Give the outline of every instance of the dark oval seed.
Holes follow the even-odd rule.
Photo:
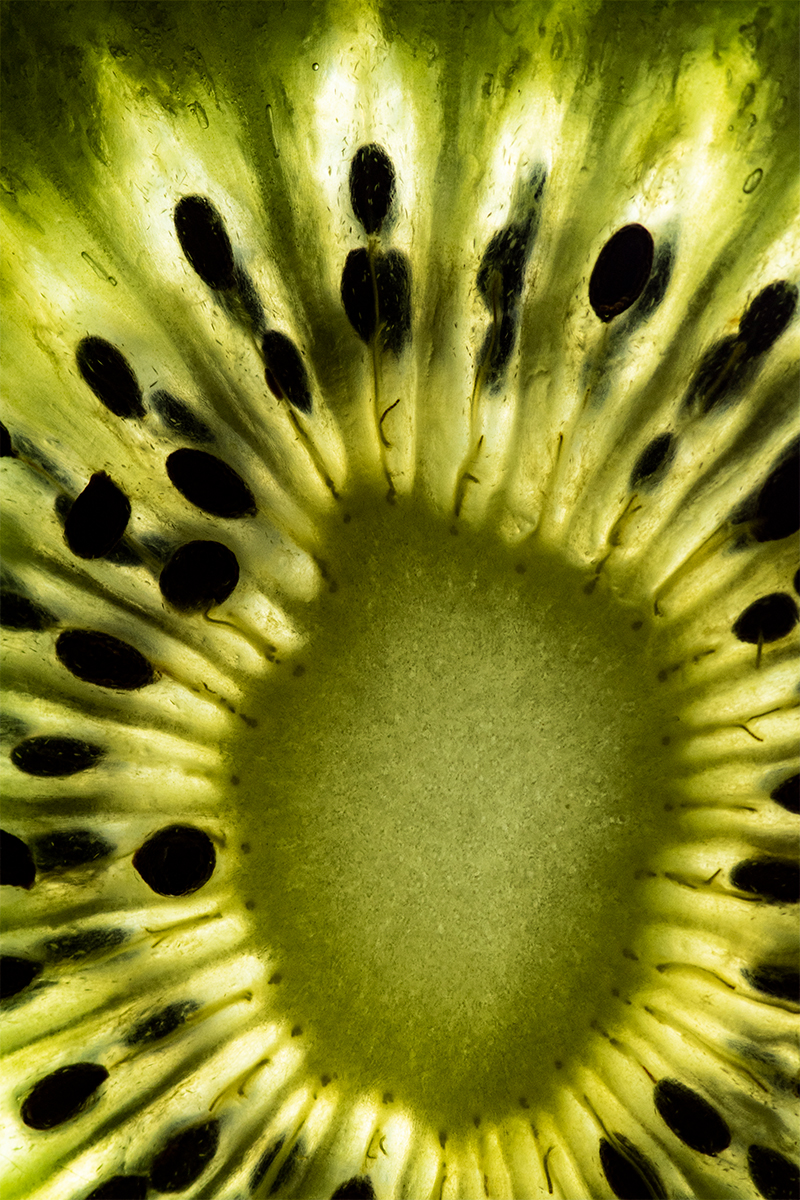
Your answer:
[[[31,1128],[45,1130],[57,1127],[83,1111],[98,1088],[108,1077],[108,1070],[96,1063],[83,1062],[60,1068],[37,1082],[25,1098],[21,1108],[21,1116],[24,1123]]]
[[[234,280],[234,263],[232,247],[222,218],[215,206],[205,197],[195,195],[183,197],[177,204],[174,214],[174,222],[181,248],[191,267],[208,286],[214,289],[226,289],[232,287]]]
[[[215,867],[216,853],[213,844],[207,834],[193,826],[173,825],[160,830],[146,841],[133,855],[133,865],[148,886],[158,894],[168,896],[186,895],[199,889],[209,880]]]
[[[759,493],[753,527],[753,536],[760,542],[778,540],[797,532],[800,527],[800,454],[796,445],[792,445],[769,475]]]
[[[747,356],[752,357],[765,353],[785,330],[796,309],[798,297],[797,287],[784,281],[778,281],[764,288],[753,300],[740,321],[739,336],[746,346]]]
[[[56,623],[56,618],[46,609],[29,598],[16,592],[4,590],[0,593],[0,626],[10,629],[32,631],[41,631]]]
[[[364,1177],[355,1177],[339,1186],[332,1195],[331,1200],[376,1200],[376,1194],[370,1178]]]
[[[146,1176],[118,1175],[111,1178],[96,1188],[87,1196],[85,1200],[145,1200],[150,1182]]]
[[[495,386],[499,384],[511,357],[516,334],[517,321],[512,312],[504,312],[498,326],[493,323],[486,331],[480,354],[480,362],[485,365],[485,379],[490,385]]]
[[[770,795],[773,800],[786,810],[795,814],[800,814],[800,774],[795,774],[785,779],[772,790]]]
[[[382,342],[387,349],[396,354],[400,353],[410,335],[411,321],[411,279],[410,266],[405,255],[399,249],[376,255],[376,267]]]
[[[745,609],[734,624],[732,630],[737,639],[743,642],[754,644],[760,642],[771,643],[785,637],[794,627],[798,619],[797,607],[793,598],[786,593],[772,593],[759,599]]]
[[[379,230],[391,207],[395,196],[395,172],[392,162],[385,150],[379,145],[373,143],[359,147],[351,162],[349,180],[351,203],[356,217],[369,236]]]
[[[30,959],[9,955],[2,955],[0,959],[0,1000],[4,1000],[17,995],[27,987],[41,973],[42,965]]]
[[[598,257],[589,282],[589,300],[592,308],[600,320],[607,323],[631,307],[642,293],[649,278],[653,262],[654,246],[653,239],[649,231],[639,224],[630,224],[616,231],[604,246]]]
[[[98,472],[91,477],[90,481],[71,506],[65,521],[65,538],[70,549],[76,556],[86,559],[93,559],[105,556],[114,548],[123,536],[131,514],[131,507],[129,499],[105,472]]]
[[[249,1183],[249,1189],[251,1193],[256,1191],[283,1147],[285,1139],[281,1136],[268,1147],[259,1160],[251,1175]]]
[[[731,880],[734,886],[743,891],[756,894],[765,899],[777,903],[796,903],[800,901],[800,864],[787,860],[776,858],[755,858],[739,862],[731,873]]]
[[[239,566],[235,555],[229,548],[216,541],[193,541],[176,550],[160,574],[159,584],[162,595],[171,605],[181,611],[198,611],[223,602],[234,591],[239,579]]]
[[[658,1082],[654,1092],[655,1105],[661,1117],[676,1136],[686,1145],[700,1153],[713,1156],[727,1148],[731,1140],[731,1133],[725,1121],[707,1101],[691,1089],[677,1080],[665,1079]]]
[[[342,302],[351,325],[362,340],[367,343],[372,339],[379,324],[381,341],[384,347],[396,353],[400,352],[410,332],[411,311],[410,306],[410,270],[404,255],[398,250],[373,254],[374,284],[367,250],[360,248],[349,253],[343,270],[341,288]],[[376,320],[376,294],[377,298],[377,325]]]
[[[10,432],[4,423],[0,422],[0,458],[5,457],[14,457],[14,451]]]
[[[477,287],[489,311],[506,310],[518,299],[522,291],[526,261],[528,256],[533,220],[509,225],[498,231],[491,238],[483,255],[477,274]]]
[[[114,414],[122,418],[143,417],[145,411],[138,382],[130,365],[119,349],[104,339],[96,336],[88,336],[80,342],[76,351],[77,366],[84,380],[101,403]]]
[[[262,351],[265,361],[267,382],[272,392],[280,399],[284,398],[297,409],[305,413],[310,413],[312,409],[312,401],[306,368],[299,351],[288,336],[276,330],[270,330],[265,333],[262,340]]]
[[[163,1039],[180,1027],[185,1021],[187,1016],[199,1007],[195,1001],[185,1001],[170,1004],[153,1016],[139,1022],[130,1032],[125,1039],[126,1044],[130,1045],[151,1043]]]
[[[621,1200],[662,1200],[666,1195],[657,1172],[636,1147],[620,1135],[615,1135],[622,1146],[622,1150],[604,1138],[600,1141],[599,1151],[602,1169],[613,1194]]]
[[[36,871],[32,855],[29,847],[23,840],[5,830],[0,830],[0,884],[21,887],[29,890],[33,885]]]
[[[754,1143],[748,1149],[748,1170],[754,1185],[761,1196],[768,1200],[791,1200],[800,1194],[800,1167],[777,1151]]]
[[[219,1121],[214,1119],[181,1131],[171,1136],[154,1159],[150,1169],[150,1186],[157,1191],[169,1193],[183,1191],[197,1180],[215,1156],[219,1139]]]
[[[664,467],[674,455],[674,448],[675,438],[671,432],[665,432],[656,436],[644,449],[637,460],[631,474],[630,483],[632,489],[650,479]]]
[[[237,518],[255,514],[256,510],[255,501],[251,491],[234,469],[218,458],[205,451],[183,448],[169,455],[166,462],[167,473],[173,485],[189,502],[211,515],[227,518]]]
[[[11,751],[11,761],[20,770],[28,774],[39,777],[52,777],[69,776],[92,767],[100,760],[104,752],[100,747],[74,738],[44,735],[25,739]]]
[[[742,974],[755,989],[776,999],[800,1004],[800,971],[790,968],[761,964],[752,969],[745,969]]]
[[[341,284],[341,293],[342,301],[347,317],[358,336],[365,342],[369,342],[375,331],[376,326],[375,311],[376,306],[375,289],[371,276],[368,253],[366,249],[360,248],[349,252],[343,269]]]
[[[45,872],[63,871],[86,865],[108,856],[115,849],[108,841],[88,829],[58,831],[39,837],[34,844],[34,856],[38,869]]]
[[[150,395],[150,404],[167,426],[177,433],[191,441],[202,443],[213,441],[213,433],[205,423],[193,413],[188,405],[165,390],[158,390]]]
[[[61,632],[56,643],[56,653],[59,660],[73,675],[85,682],[118,690],[136,690],[153,682],[155,678],[153,667],[141,653],[127,643],[110,635],[96,631],[72,629]]]

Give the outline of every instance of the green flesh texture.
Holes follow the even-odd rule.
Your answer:
[[[3,1196],[58,1200],[118,1174],[147,1174],[166,1136],[196,1122],[220,1119],[220,1149],[182,1195],[244,1196],[267,1147],[282,1143],[253,1194],[329,1196],[347,1179],[369,1177],[378,1197],[606,1197],[622,1186],[599,1150],[603,1138],[656,1194],[737,1199],[755,1192],[746,1154],[753,1143],[796,1160],[796,1005],[755,992],[743,973],[757,964],[796,965],[794,910],[744,897],[730,882],[735,863],[760,855],[796,856],[796,820],[768,795],[796,766],[796,638],[756,647],[733,638],[732,623],[759,596],[792,590],[794,539],[732,548],[742,530],[731,522],[797,432],[797,321],[788,327],[731,400],[701,420],[682,406],[694,369],[768,284],[799,280],[797,6],[789,4],[3,4],[3,409],[17,457],[3,459],[2,566],[12,584],[57,615],[56,629],[6,635],[2,826],[30,842],[57,829],[94,829],[117,847],[109,860],[4,891],[4,952],[46,962],[40,981],[6,1012]],[[313,413],[298,416],[266,386],[253,305],[204,286],[180,250],[172,212],[183,195],[209,196],[262,303],[266,325],[292,337],[310,374]],[[164,460],[185,444],[147,404],[158,388],[182,398],[215,435],[206,448],[236,469],[256,495],[257,516],[225,521],[207,515],[170,486]],[[399,356],[358,338],[341,303],[340,274],[349,251],[399,249],[410,263],[412,336]],[[489,239],[531,210],[531,181],[546,175],[508,365],[497,388],[481,368],[482,347],[500,328],[476,280]],[[587,301],[590,273],[610,235],[631,222],[646,226],[669,279],[652,313],[600,322]],[[54,507],[106,470],[133,505],[127,537],[139,567],[70,555]],[[204,537],[230,546],[242,571],[234,594],[206,614],[175,612],[157,589],[165,550]],[[187,897],[157,896],[132,866],[132,855],[156,830],[181,822],[206,830],[217,852],[212,880]],[[132,644],[156,667],[157,683],[127,693],[76,680],[53,652],[60,627],[95,628]],[[27,1127],[19,1110],[37,1079],[74,1062],[102,1063],[110,1075],[83,1112],[47,1133]],[[122,350],[142,388],[147,417],[125,422],[102,406],[78,373],[74,351],[91,334]],[[395,164],[398,197],[384,230],[368,242],[349,203],[348,168],[356,149],[378,142]],[[105,748],[100,765],[70,778],[32,779],[8,759],[23,734],[69,734]],[[720,1153],[699,1153],[667,1123],[653,1096],[663,1078],[687,1085],[724,1118],[732,1140]],[[654,484],[630,484],[640,452],[666,429],[676,434],[676,458]],[[192,1002],[185,1021],[158,1044],[125,1042],[130,1030],[168,1005]],[[42,949],[56,937],[122,928],[81,959],[60,959]]]

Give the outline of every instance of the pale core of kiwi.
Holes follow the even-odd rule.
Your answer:
[[[655,851],[673,833],[668,791],[680,729],[657,681],[655,634],[648,616],[615,600],[609,589],[530,542],[513,551],[489,535],[453,529],[407,500],[391,506],[372,501],[345,505],[325,544],[328,582],[304,618],[310,634],[302,651],[274,666],[246,700],[260,724],[229,747],[233,784],[227,797],[237,841],[247,847],[239,869],[255,948],[281,977],[270,998],[303,1035],[310,1070],[354,1089],[393,1096],[446,1127],[469,1122],[476,1113],[499,1119],[523,1098],[544,1096],[608,1010],[637,986],[633,946],[646,918],[641,882]]]

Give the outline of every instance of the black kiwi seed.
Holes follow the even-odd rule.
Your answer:
[[[765,857],[749,859],[738,863],[731,873],[731,881],[736,888],[759,896],[774,903],[796,903],[800,901],[800,864],[789,860]]]
[[[27,1095],[21,1107],[21,1116],[24,1123],[32,1129],[45,1130],[57,1127],[82,1112],[87,1106],[99,1087],[108,1077],[107,1069],[96,1063],[82,1062],[58,1069],[38,1081]]]
[[[16,592],[4,590],[0,593],[0,625],[5,628],[30,631],[41,631],[55,624],[57,619],[45,608],[28,597]]]
[[[516,332],[516,320],[510,311],[504,311],[501,316],[499,326],[492,324],[486,331],[480,353],[480,363],[485,363],[486,379],[490,384],[495,385],[499,382],[509,362],[514,344]]]
[[[185,448],[170,453],[166,462],[167,473],[173,485],[193,505],[212,515],[225,518],[238,518],[255,514],[256,506],[252,492],[233,468],[220,459],[205,451]]]
[[[395,172],[390,157],[382,147],[374,143],[361,146],[356,152],[351,162],[349,178],[350,199],[356,217],[368,235],[376,233],[383,223],[393,203],[395,192]]]
[[[798,611],[794,599],[786,593],[772,593],[757,600],[742,612],[732,627],[733,632],[737,639],[743,642],[754,644],[760,642],[771,643],[785,637],[794,627],[798,620]]]
[[[14,457],[15,454],[10,433],[4,423],[0,422],[0,458],[5,457]]]
[[[160,574],[159,586],[163,596],[172,606],[181,611],[198,611],[222,602],[229,597],[237,585],[239,578],[239,566],[235,555],[227,546],[215,541],[194,541],[181,546],[171,557]]]
[[[477,276],[477,287],[487,307],[491,312],[498,306],[505,310],[521,295],[524,278],[525,267],[533,221],[531,219],[525,222],[512,223],[496,232],[491,238],[482,257]]]
[[[800,1167],[777,1151],[754,1143],[748,1149],[747,1157],[749,1174],[759,1194],[767,1200],[789,1200],[800,1195]]]
[[[76,350],[76,361],[83,379],[103,405],[115,415],[124,418],[141,418],[145,411],[138,382],[132,368],[120,350],[104,339],[96,336],[88,336],[81,341]]]
[[[613,1194],[620,1200],[665,1200],[666,1194],[662,1183],[656,1171],[644,1156],[630,1141],[619,1134],[614,1134],[615,1138],[621,1148],[604,1138],[600,1140],[599,1152],[602,1169]]]
[[[376,1194],[371,1181],[366,1177],[355,1177],[339,1186],[331,1196],[331,1200],[376,1200]]]
[[[160,830],[147,840],[133,855],[133,865],[147,885],[158,894],[168,896],[180,896],[189,894],[199,889],[211,878],[216,862],[216,854],[213,844],[207,834],[193,826],[173,825]]]
[[[249,1182],[249,1189],[252,1193],[259,1187],[284,1145],[285,1138],[281,1136],[270,1144],[261,1156],[252,1172]]]
[[[107,1180],[92,1191],[84,1200],[145,1200],[149,1185],[147,1176],[117,1175]]]
[[[349,321],[360,338],[365,342],[369,342],[376,330],[376,318],[375,314],[376,302],[368,252],[363,247],[349,252],[342,272],[341,289],[342,302]]]
[[[312,409],[312,399],[305,365],[298,349],[287,335],[277,330],[269,330],[262,337],[262,352],[264,357],[266,379],[271,391],[280,399],[284,398],[295,408],[305,413],[310,413]]]
[[[743,970],[744,977],[756,990],[776,999],[800,1005],[800,972],[795,968],[776,966],[769,964],[761,964],[753,968]]]
[[[600,320],[607,323],[630,308],[642,293],[649,278],[653,262],[654,246],[652,235],[641,224],[630,224],[616,231],[603,247],[594,266],[589,283],[589,303]]]
[[[83,559],[95,559],[107,555],[117,544],[123,536],[131,514],[130,500],[105,472],[98,472],[93,475],[87,485],[73,503],[66,518],[64,533],[68,545],[73,554]]]
[[[185,1021],[187,1016],[199,1007],[195,1001],[183,1001],[170,1004],[151,1017],[143,1020],[136,1024],[126,1037],[125,1042],[129,1045],[153,1043],[166,1037],[180,1027]]]
[[[784,281],[778,281],[764,288],[754,299],[748,307],[740,322],[739,329],[739,338],[745,344],[747,356],[752,357],[765,353],[774,343],[787,327],[796,309],[798,297],[797,287]]]
[[[731,1133],[725,1121],[707,1101],[687,1086],[676,1080],[664,1079],[657,1083],[654,1094],[655,1104],[660,1115],[672,1132],[686,1145],[702,1154],[714,1156],[727,1148],[731,1141]]]
[[[202,443],[213,441],[214,436],[211,430],[191,409],[186,403],[165,390],[159,389],[151,394],[149,398],[151,406],[170,429],[191,441]]]
[[[42,964],[26,958],[10,955],[2,955],[0,959],[0,1000],[4,1000],[17,995],[25,989],[41,973]]]
[[[85,829],[55,831],[37,838],[32,847],[37,868],[44,872],[57,872],[76,868],[99,860],[109,855],[115,849],[104,837]]]
[[[157,1191],[171,1193],[183,1191],[196,1181],[213,1159],[217,1151],[219,1139],[219,1120],[213,1119],[173,1134],[167,1141],[152,1162],[149,1175],[150,1186]]]
[[[29,889],[34,885],[36,870],[30,849],[24,841],[5,830],[0,830],[0,884],[20,887]]]
[[[671,432],[665,432],[656,436],[644,449],[637,460],[631,473],[630,486],[634,488],[649,480],[663,469],[674,455],[675,447],[675,438]]]
[[[53,777],[70,776],[92,767],[103,757],[104,751],[96,745],[70,737],[44,735],[24,739],[11,752],[11,761],[20,770],[36,777]]]
[[[127,643],[108,634],[90,630],[70,629],[60,633],[56,643],[56,653],[59,660],[70,672],[82,681],[117,690],[137,690],[153,682],[156,676],[153,667],[141,653]]]
[[[800,456],[797,443],[792,443],[772,470],[758,494],[756,510],[752,531],[756,540],[762,543],[781,539],[797,532],[800,527]]]
[[[795,814],[800,814],[800,774],[796,774],[786,778],[771,791],[770,797],[785,810]]]
[[[205,197],[193,195],[184,197],[177,204],[174,214],[175,229],[184,255],[194,271],[211,289],[228,289],[234,285],[234,261],[232,247],[222,218],[215,206]]]
[[[399,355],[409,335],[411,319],[410,291],[411,285],[410,268],[405,256],[398,250],[373,254],[371,268],[368,250],[359,247],[348,254],[343,270],[341,284],[341,295],[346,314],[354,330],[364,343],[369,343],[380,325],[382,346]],[[377,321],[376,316],[376,291],[377,295]]]

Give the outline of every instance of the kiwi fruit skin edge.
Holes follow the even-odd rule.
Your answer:
[[[798,14],[790,4],[152,3],[3,3],[3,346],[0,609],[3,639],[2,818],[3,1196],[40,1200],[173,1193],[196,1197],[788,1197],[797,1193],[797,710]]]

